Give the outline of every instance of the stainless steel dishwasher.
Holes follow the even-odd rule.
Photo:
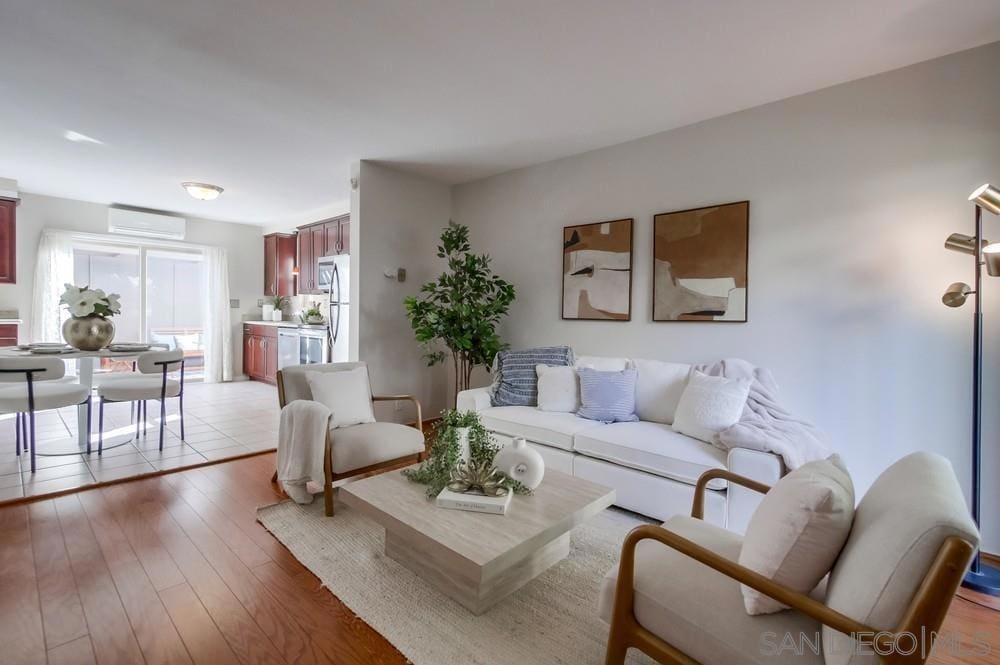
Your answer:
[[[279,328],[278,333],[278,359],[277,366],[279,370],[287,366],[300,364],[300,337],[298,329],[294,328]]]

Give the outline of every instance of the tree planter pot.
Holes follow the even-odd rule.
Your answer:
[[[113,341],[115,334],[115,326],[110,319],[95,315],[83,317],[72,317],[66,320],[62,327],[62,334],[65,341],[74,348],[84,351],[96,351],[106,347]]]

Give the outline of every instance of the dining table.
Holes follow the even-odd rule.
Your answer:
[[[0,357],[20,358],[29,357],[56,357],[66,361],[77,360],[77,374],[79,383],[89,389],[93,388],[95,363],[100,359],[109,358],[119,360],[133,360],[146,351],[139,350],[115,351],[104,349],[96,351],[85,351],[72,348],[68,348],[57,354],[53,353],[37,354],[23,347],[30,345],[21,345],[13,347],[0,347]],[[45,450],[39,450],[36,454],[43,456],[75,455],[85,453],[90,435],[87,426],[87,404],[77,405],[77,440],[46,442]],[[108,449],[129,443],[130,438],[123,441],[114,443],[105,442],[104,448]],[[166,344],[150,344],[150,348],[168,348]]]

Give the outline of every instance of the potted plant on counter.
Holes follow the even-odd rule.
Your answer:
[[[107,294],[101,289],[91,289],[88,285],[81,287],[65,283],[65,290],[60,298],[60,303],[66,306],[71,316],[62,325],[62,336],[67,343],[74,348],[85,351],[96,351],[108,346],[114,340],[115,330],[111,317],[121,313],[120,295],[115,293]]]

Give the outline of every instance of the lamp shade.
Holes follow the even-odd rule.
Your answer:
[[[992,243],[983,248],[983,259],[986,265],[989,276],[1000,276],[1000,243]]]
[[[989,211],[995,215],[1000,215],[1000,191],[987,183],[978,188],[969,196],[969,200],[974,202],[981,207]]]
[[[949,235],[945,242],[945,248],[949,250],[971,255],[975,255],[975,237],[969,235],[958,233],[954,233]],[[989,243],[987,239],[981,239],[981,245],[984,249]]]
[[[960,307],[965,303],[968,296],[973,292],[971,287],[967,284],[961,282],[957,282],[951,284],[946,290],[942,297],[942,303],[949,307]]]

